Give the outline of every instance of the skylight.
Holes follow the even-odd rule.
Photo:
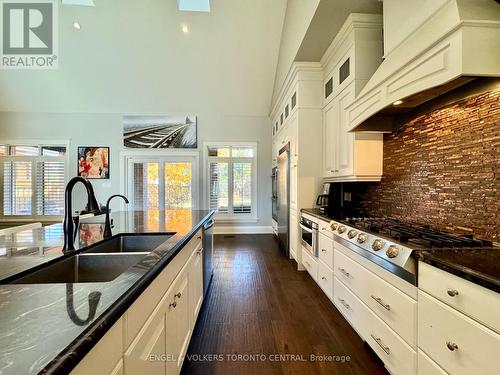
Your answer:
[[[210,12],[210,0],[177,0],[179,10],[184,11]]]

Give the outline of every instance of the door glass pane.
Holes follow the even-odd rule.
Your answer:
[[[233,163],[233,211],[235,214],[244,213],[251,213],[251,209],[252,201],[251,203],[252,193],[252,163]]]
[[[159,210],[159,163],[141,162],[139,163],[133,163],[133,188],[133,201],[135,210]]]
[[[210,188],[209,205],[210,209],[215,210],[221,213],[227,213],[229,208],[229,196],[228,192],[229,184],[229,174],[228,163],[217,163],[211,162],[209,165],[209,172]]]
[[[165,162],[165,209],[192,209],[192,166],[190,162]]]

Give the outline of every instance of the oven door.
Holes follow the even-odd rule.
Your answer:
[[[317,224],[309,220],[302,217],[300,222],[301,234],[301,242],[304,247],[311,255],[316,257],[318,256],[317,249],[317,237],[318,235]]]

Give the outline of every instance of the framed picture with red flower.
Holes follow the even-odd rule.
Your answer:
[[[110,173],[109,161],[110,147],[96,147],[78,146],[78,164],[77,166],[78,176],[89,179],[109,179]]]

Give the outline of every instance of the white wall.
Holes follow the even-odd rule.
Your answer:
[[[275,101],[288,72],[293,62],[312,19],[315,12],[319,4],[320,0],[288,0],[281,38],[281,42],[279,50],[279,55],[275,78],[273,95],[270,107],[271,109]]]
[[[96,195],[99,201],[104,203],[111,194],[122,193],[120,182],[120,153],[123,149],[122,142],[122,114],[47,113],[40,113],[0,112],[0,140],[5,139],[66,140],[70,140],[70,176],[76,176],[77,164],[76,150],[78,146],[110,146],[110,180],[92,180]],[[259,219],[258,223],[249,223],[243,225],[256,226],[269,226],[271,222],[271,194],[270,189],[271,153],[270,124],[267,117],[257,116],[239,116],[199,112],[198,136],[200,168],[200,178],[202,178],[203,169],[201,164],[203,160],[202,148],[203,142],[214,141],[258,142],[258,148],[258,203],[257,207]],[[75,209],[84,206],[85,200],[85,192],[83,186],[78,186],[75,191],[75,198],[74,203]],[[119,200],[116,200],[112,208],[119,209]],[[153,150],[156,152],[169,154],[169,150]]]
[[[54,71],[0,71],[0,139],[71,139],[71,175],[76,173],[76,146],[81,145],[102,145],[111,147],[111,188],[104,187],[102,182],[96,182],[96,193],[101,201],[119,190],[119,154],[122,149],[121,114],[195,113],[198,117],[198,142],[200,146],[206,141],[246,141],[259,143],[259,183],[258,200],[259,222],[251,225],[270,225],[271,126],[267,117],[273,86],[286,0],[212,0],[212,13],[178,12],[176,0],[96,0],[96,8],[60,6],[59,33],[59,69]],[[190,30],[188,34],[181,33],[181,24],[187,24]],[[71,25],[77,19],[83,28],[77,31]]]

